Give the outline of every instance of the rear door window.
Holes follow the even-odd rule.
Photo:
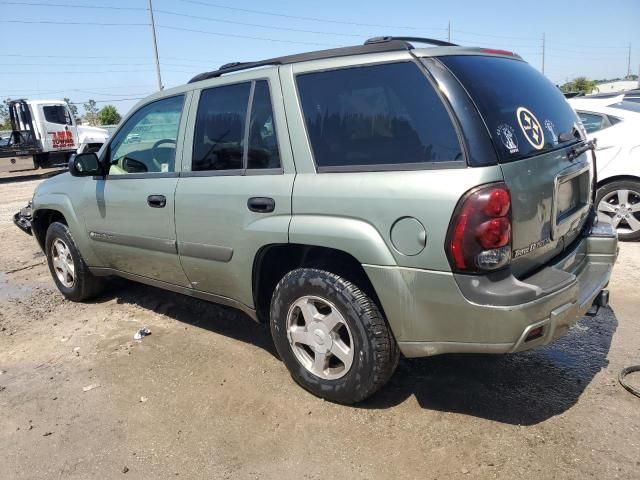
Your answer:
[[[463,161],[463,154],[456,130],[444,104],[422,71],[412,61],[301,74],[296,78],[306,125],[316,164],[320,171],[333,168],[344,169],[354,168],[370,170],[396,168],[401,165],[418,167],[437,162]]]
[[[251,82],[211,88],[202,91],[198,108],[195,130],[192,167],[192,171],[233,170],[243,170],[243,161],[246,117],[251,86]]]
[[[448,67],[466,89],[475,103],[487,126],[499,153],[500,161],[506,162],[532,156],[561,147],[567,146],[581,140],[572,133],[577,129],[578,118],[559,89],[543,75],[527,63],[517,59],[475,55],[457,55],[438,58]]]
[[[268,82],[264,79],[255,81],[211,88],[202,91],[198,107],[194,138],[192,171],[235,170],[238,175],[247,169],[256,170],[279,169],[281,165],[274,118]]]

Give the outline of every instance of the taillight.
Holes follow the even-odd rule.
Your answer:
[[[458,205],[451,221],[446,243],[446,252],[452,268],[455,272],[475,273],[499,269],[507,265],[511,258],[511,209],[510,194],[505,184],[497,183],[486,186],[476,188],[466,193]]]

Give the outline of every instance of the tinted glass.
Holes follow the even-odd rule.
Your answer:
[[[244,137],[245,121],[246,117],[251,83],[239,84],[219,87],[203,90],[200,97],[195,128],[192,171],[243,169]]]
[[[631,111],[636,112],[640,112],[640,103],[635,102],[627,100],[621,102],[611,105],[610,104],[610,108],[615,108],[617,109]]]
[[[45,120],[52,123],[67,125],[71,125],[72,123],[71,118],[68,111],[66,107],[62,105],[58,105],[54,106],[44,106],[43,109]]]
[[[297,82],[304,116],[316,163],[318,167],[391,165],[462,160],[462,153],[458,138],[446,108],[425,76],[416,65],[409,62],[361,67],[298,75]]]
[[[256,81],[251,110],[251,116],[249,130],[249,138],[248,159],[247,168],[251,169],[280,168],[280,159],[272,108],[269,89],[267,81]]]
[[[587,133],[591,133],[599,130],[603,128],[604,119],[601,115],[592,114],[584,112],[577,112],[580,119]]]
[[[450,69],[471,95],[486,123],[503,162],[536,155],[579,140],[571,135],[578,118],[558,88],[543,75],[528,64],[519,60],[501,57],[467,55],[439,57],[440,61]],[[566,142],[559,142],[558,137],[564,133],[568,133]]]
[[[131,116],[114,137],[109,147],[110,175],[117,174],[159,172],[174,172],[177,139],[184,98],[183,96],[168,98],[154,102],[143,107]]]

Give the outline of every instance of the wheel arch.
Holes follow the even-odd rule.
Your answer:
[[[48,227],[55,221],[62,221],[69,229],[76,245],[86,263],[91,266],[100,266],[100,262],[95,254],[85,230],[84,223],[77,214],[68,196],[62,193],[47,193],[38,195],[34,199],[32,217],[32,226],[33,232],[42,250],[45,251],[45,240]]]
[[[326,270],[341,276],[353,283],[366,293],[377,305],[384,314],[384,310],[374,287],[361,262],[349,252],[342,250],[314,244],[287,243],[265,245],[258,251],[254,259],[252,278],[253,299],[259,321],[268,322],[271,298],[277,284],[287,273],[297,268],[317,268]]]
[[[32,220],[31,224],[33,233],[42,251],[45,251],[45,242],[47,230],[52,223],[59,222],[68,226],[68,223],[63,213],[59,210],[47,208],[35,210],[32,214]]]
[[[632,175],[615,175],[617,176],[612,176],[598,181],[597,188],[601,188],[608,184],[612,183],[616,181],[632,181],[640,183],[640,177]]]

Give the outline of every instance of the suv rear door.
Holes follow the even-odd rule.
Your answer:
[[[254,257],[261,247],[267,244],[286,243],[291,212],[291,196],[295,174],[288,137],[277,69],[270,69],[260,73],[250,72],[211,80],[206,88],[195,92],[188,123],[182,173],[177,186],[175,214],[179,256],[185,272],[194,289],[239,301],[251,307],[253,303],[251,281]]]
[[[438,58],[456,76],[476,105],[489,131],[498,155],[505,181],[511,192],[513,222],[512,227],[513,249],[511,266],[516,276],[523,276],[541,266],[558,254],[577,237],[588,213],[591,197],[592,166],[590,154],[584,154],[571,161],[567,153],[584,139],[578,118],[557,87],[527,63],[516,58],[482,55],[455,55]]]

